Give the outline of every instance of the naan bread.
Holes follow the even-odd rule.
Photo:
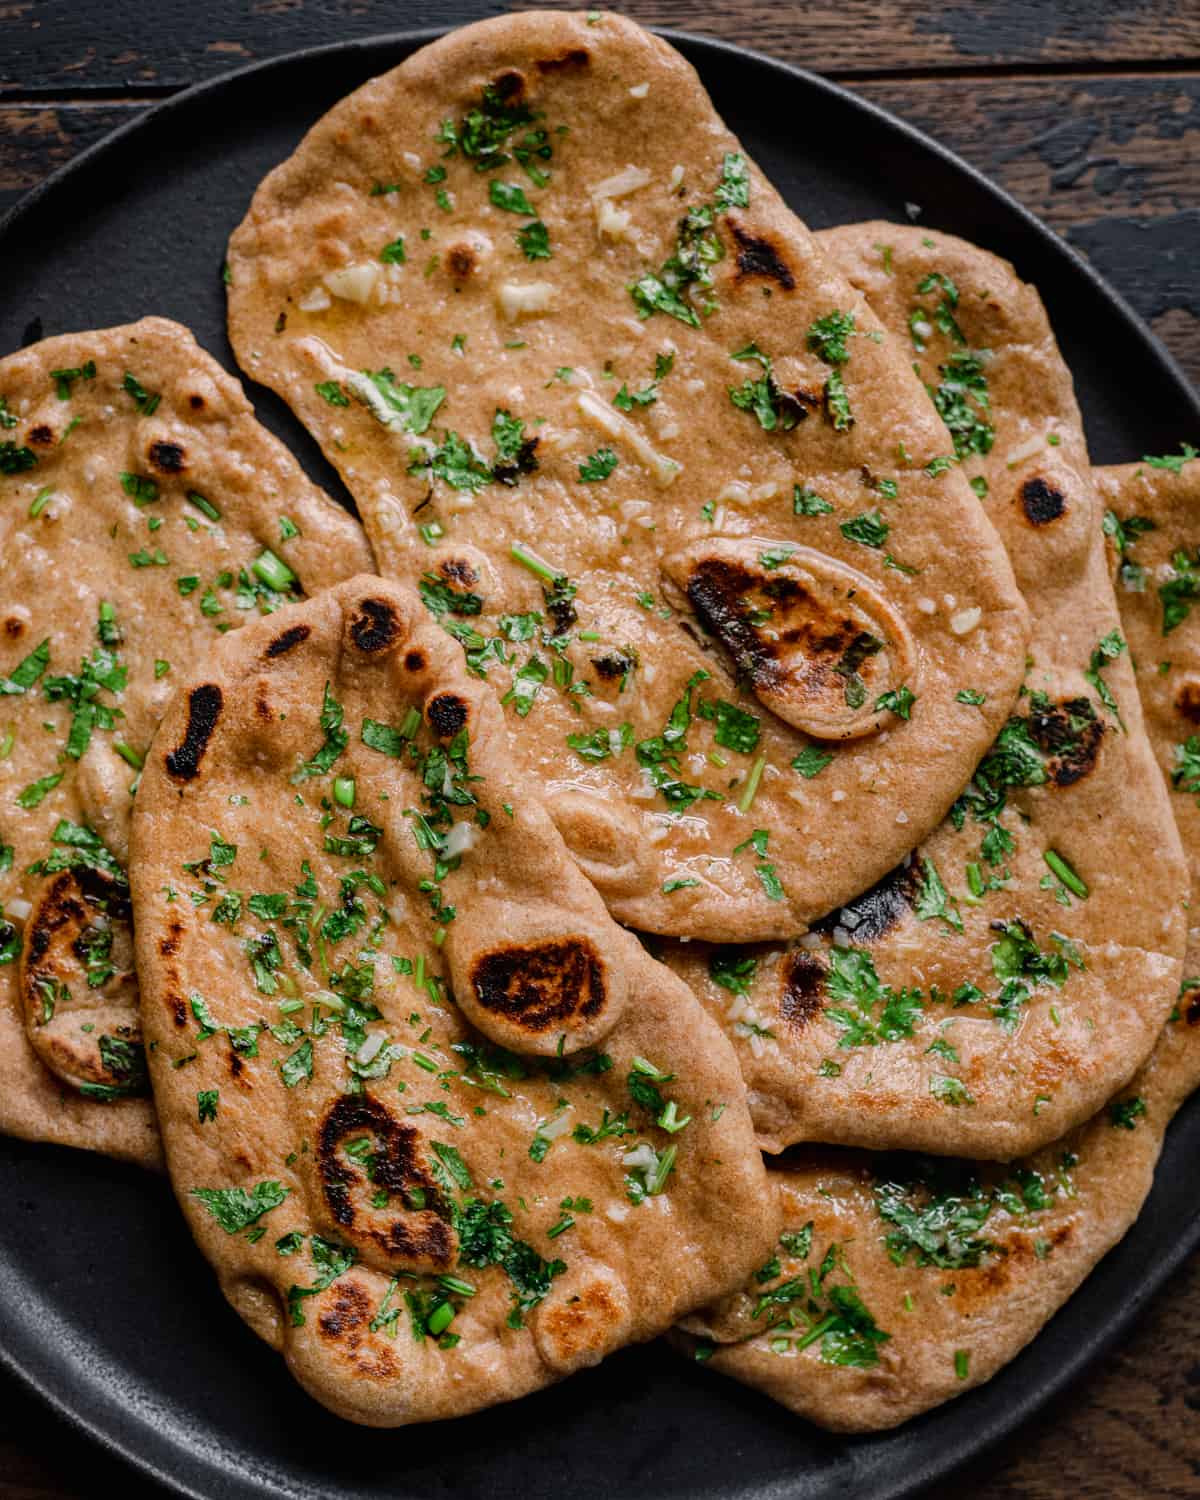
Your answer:
[[[1038,297],[1005,262],[943,234],[877,223],[826,232],[820,241],[894,334],[910,338],[913,356],[958,436],[961,457],[1009,551],[1035,621],[1023,697],[949,820],[890,876],[787,950],[679,949],[671,960],[736,1042],[764,1150],[806,1141],[1008,1160],[1035,1151],[1092,1117],[1145,1060],[1175,999],[1183,950],[1187,867],[1146,733],[1106,565],[1100,515],[1072,384]]]
[[[1095,470],[1123,629],[1128,642],[1147,731],[1160,768],[1172,789],[1171,807],[1188,856],[1193,890],[1200,890],[1200,682],[1200,616],[1194,616],[1194,603],[1200,599],[1200,468],[1195,448],[1185,446],[1181,455],[1144,459],[1141,463]],[[1200,944],[1193,907],[1185,975],[1200,975]],[[1145,854],[1135,868],[1140,882],[1146,861]],[[1146,847],[1153,858],[1154,845],[1148,838]]]
[[[348,1419],[383,1426],[451,1416],[525,1393],[666,1327],[682,1312],[738,1284],[766,1252],[765,1181],[733,1053],[683,985],[616,924],[572,862],[527,779],[513,777],[501,713],[487,686],[465,675],[458,646],[428,620],[415,593],[364,576],[222,641],[168,712],[145,769],[135,812],[132,876],[143,1021],[170,1172],[190,1225],[232,1304],[318,1400]]]
[[[703,1355],[719,1340],[711,1364],[824,1426],[847,1431],[888,1427],[988,1379],[1026,1344],[1133,1223],[1149,1190],[1166,1124],[1200,1080],[1200,940],[1192,929],[1178,999],[1150,1060],[1124,1091],[1086,1126],[1013,1168],[824,1150],[790,1154],[773,1174],[781,1225],[778,1270],[702,1317],[689,1320],[685,1348]],[[1187,756],[1200,754],[1195,732],[1200,664],[1200,618],[1179,552],[1194,563],[1200,534],[1200,463],[1172,458],[1094,472],[1108,512],[1104,528],[1114,544],[1122,627],[1137,666],[1147,734],[1170,783],[1195,893],[1200,890],[1199,782]],[[780,1288],[811,1269],[820,1273],[830,1246],[841,1246],[821,1285],[816,1318],[833,1311],[839,1320],[802,1350],[811,1309]],[[1145,859],[1128,867],[1143,879]],[[834,1290],[854,1283],[855,1297]]]
[[[840,1432],[888,1428],[987,1380],[1026,1345],[1133,1223],[1150,1188],[1164,1130],[1179,1103],[1200,1083],[1200,1007],[1184,998],[1147,1064],[1123,1093],[1087,1125],[1009,1168],[944,1158],[880,1157],[831,1150],[790,1153],[773,1172],[781,1237],[772,1258],[741,1292],[688,1323],[678,1342],[722,1372],[755,1387],[811,1421]]]
[[[243,369],[279,392],[318,439],[356,498],[383,573],[414,583],[505,703],[514,759],[538,777],[563,838],[618,919],[645,930],[735,940],[787,936],[879,877],[938,822],[1003,721],[1018,686],[1027,624],[1002,548],[959,472],[946,466],[947,436],[910,372],[906,342],[889,338],[724,128],[692,69],[666,44],[617,15],[528,13],[475,24],[429,46],[338,104],[261,186],[230,244],[230,336]],[[955,701],[967,685],[988,689],[978,709]],[[746,841],[758,827],[770,831],[765,853]]]
[[[148,1164],[162,1161],[138,1028],[126,875],[132,792],[143,757],[171,693],[220,635],[256,613],[370,567],[369,550],[358,524],[310,483],[284,448],[258,424],[240,388],[177,323],[149,318],[124,327],[48,339],[0,361],[0,548],[5,563],[0,602],[0,1131],[94,1149]]]

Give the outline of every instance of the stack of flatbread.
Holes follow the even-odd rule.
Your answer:
[[[330,501],[257,421],[238,384],[179,327],[161,320],[51,339],[0,362],[0,925],[0,1130],[162,1167],[231,1305],[317,1399],[349,1420],[387,1427],[460,1414],[535,1390],[629,1343],[669,1333],[679,1349],[835,1430],[884,1428],[987,1379],[1031,1338],[1136,1218],[1170,1117],[1200,1079],[1200,1005],[1185,910],[1200,848],[1200,574],[1195,451],[1093,473],[1071,382],[1036,292],[987,251],[909,226],[867,224],[811,236],[745,154],[678,53],[618,15],[537,13],[479,23],[432,44],[339,103],[263,183],[228,246],[229,336],[243,372],[282,395],[339,470],[362,523]]]

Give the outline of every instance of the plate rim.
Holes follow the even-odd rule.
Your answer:
[[[866,117],[909,148],[936,158],[999,204],[1041,248],[1062,263],[1064,273],[1084,280],[1108,305],[1147,357],[1176,389],[1200,431],[1200,395],[1169,350],[1126,299],[1078,250],[990,177],[923,130],[852,89],[785,60],[726,39],[673,28],[650,26],[648,30],[681,49],[699,69],[728,59],[782,73],[814,93]],[[918,1467],[875,1488],[871,1500],[905,1500],[987,1454],[1080,1379],[1124,1336],[1147,1304],[1200,1246],[1200,1201],[1189,1221],[1180,1225],[1166,1253],[1159,1256],[1127,1299],[1110,1313],[1098,1335],[1077,1344],[1049,1375],[1041,1378],[980,1426],[964,1449],[928,1456]],[[78,1400],[79,1383],[67,1395],[51,1386],[30,1357],[27,1339],[24,1357],[8,1342],[12,1330],[0,1304],[0,1366],[72,1430],[143,1478],[186,1500],[210,1500],[212,1490],[196,1487],[199,1480],[233,1481],[239,1495],[267,1500],[287,1494],[270,1478],[238,1472],[184,1447],[168,1436],[180,1459],[203,1468],[189,1474],[170,1470],[152,1456],[138,1451],[119,1429],[120,1405],[92,1378],[84,1383],[87,1399]],[[110,131],[42,179],[0,215],[0,245],[47,199],[91,168],[94,163],[172,113],[251,79],[331,57],[369,57],[383,48],[414,50],[462,27],[437,25],[386,32],[288,50],[220,73],[174,92]],[[140,1413],[131,1419],[142,1432],[147,1420]],[[236,378],[256,388],[239,368]],[[937,1408],[916,1420],[936,1419]],[[1174,1121],[1164,1138],[1162,1152],[1174,1129]],[[56,1152],[74,1149],[37,1145]],[[1055,1320],[1050,1318],[1030,1344]]]

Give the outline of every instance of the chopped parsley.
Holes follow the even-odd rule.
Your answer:
[[[1136,1121],[1147,1114],[1147,1105],[1145,1099],[1140,1096],[1135,1096],[1126,1099],[1114,1101],[1110,1107],[1109,1114],[1111,1127],[1132,1131],[1136,1128]]]
[[[721,177],[714,193],[714,200],[718,208],[725,210],[737,207],[746,208],[749,202],[749,170],[745,157],[738,153],[726,153],[723,159]]]
[[[819,1266],[762,1290],[752,1315],[755,1319],[768,1318],[767,1331],[770,1350],[781,1355],[794,1355],[817,1344],[824,1363],[862,1369],[874,1368],[879,1362],[879,1350],[892,1336],[881,1329],[864,1303],[849,1272],[843,1246],[831,1243]],[[811,1252],[811,1224],[797,1235],[789,1236],[796,1258],[807,1260]],[[778,1274],[778,1257],[762,1268],[762,1277]],[[845,1276],[845,1281],[833,1282],[834,1275]]]
[[[924,856],[920,861],[921,879],[917,889],[914,911],[919,921],[939,920],[952,930],[961,933],[963,925],[957,902],[948,892],[932,859]]]

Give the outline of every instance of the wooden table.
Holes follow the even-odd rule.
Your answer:
[[[870,0],[641,0],[620,8],[648,23],[708,32],[827,74],[932,133],[1006,187],[1093,261],[1159,334],[1195,382],[1200,377],[1200,0],[946,0],[940,5]],[[0,211],[53,169],[156,98],[245,62],[303,46],[404,28],[472,19],[511,7],[482,0],[149,0],[0,0]],[[1163,1500],[1200,1493],[1200,1260],[1195,1260],[1166,1288],[1122,1350],[1005,1446],[937,1490],[936,1500],[972,1494],[975,1500]],[[0,1380],[0,1500],[82,1500],[116,1489],[128,1500],[159,1494],[105,1461],[18,1388]]]

